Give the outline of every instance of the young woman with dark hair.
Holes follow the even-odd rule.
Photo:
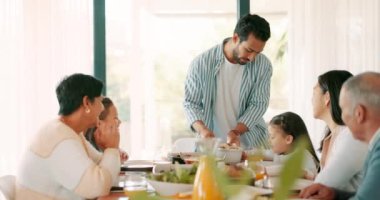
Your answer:
[[[322,120],[326,123],[326,133],[321,143],[321,168],[320,172],[315,179],[315,182],[321,183],[329,186],[352,191],[356,190],[362,178],[360,173],[367,153],[367,145],[359,141],[354,139],[349,129],[345,126],[341,116],[342,111],[339,105],[339,96],[343,83],[353,75],[349,72],[344,70],[331,70],[319,76],[318,81],[314,87],[312,100],[313,108],[314,118]]]

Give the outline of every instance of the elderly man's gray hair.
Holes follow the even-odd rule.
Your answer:
[[[348,93],[348,95],[350,98],[352,112],[358,104],[362,104],[374,109],[380,109],[380,73],[376,72],[365,72],[352,77],[345,82],[343,86]]]

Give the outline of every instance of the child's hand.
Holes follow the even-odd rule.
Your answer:
[[[120,159],[122,164],[123,163],[128,160],[129,156],[128,153],[121,149],[119,149],[120,155]]]
[[[101,140],[105,148],[119,148],[119,144],[120,138],[118,125],[116,122],[108,123],[101,122],[99,126]]]

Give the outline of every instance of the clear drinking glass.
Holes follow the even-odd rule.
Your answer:
[[[147,189],[146,173],[144,172],[126,172],[125,175],[124,188],[124,192],[129,196],[139,192],[145,192]]]
[[[218,138],[200,138],[196,141],[196,145],[197,151],[203,153],[201,154],[210,155],[215,155],[216,150],[221,142],[222,141]]]
[[[268,177],[267,176],[266,170],[265,167],[262,162],[263,162],[264,156],[264,150],[262,149],[253,149],[246,151],[247,156],[247,160],[245,162],[245,166],[252,170],[254,172],[255,184],[257,186],[261,187],[265,187],[266,182]]]

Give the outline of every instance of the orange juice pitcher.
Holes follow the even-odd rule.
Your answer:
[[[195,179],[194,184],[193,190],[192,197],[193,200],[223,200],[223,196],[222,193],[218,187],[214,172],[213,171],[216,166],[215,165],[215,161],[212,156],[204,155],[202,156],[201,156]]]

